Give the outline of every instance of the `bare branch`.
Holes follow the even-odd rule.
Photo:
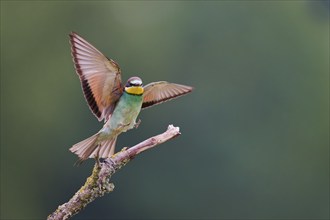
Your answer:
[[[68,219],[74,215],[78,213],[86,206],[97,198],[102,196],[106,193],[113,191],[114,187],[114,183],[110,183],[110,179],[113,174],[119,169],[128,163],[132,159],[137,155],[143,152],[167,141],[180,135],[179,127],[174,127],[173,125],[169,125],[167,129],[164,133],[158,135],[150,138],[130,148],[125,148],[116,154],[100,163],[95,163],[91,176],[87,178],[85,183],[75,194],[68,202],[61,205],[54,212],[48,216],[47,220],[61,220]]]

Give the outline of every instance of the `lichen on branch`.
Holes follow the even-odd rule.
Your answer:
[[[101,162],[97,161],[94,166],[91,176],[88,177],[85,183],[74,195],[69,201],[59,206],[53,213],[48,216],[47,220],[63,220],[71,218],[74,215],[78,213],[91,202],[97,198],[103,196],[107,193],[114,191],[114,184],[110,182],[112,175],[118,170],[124,166],[137,155],[147,150],[152,148],[180,135],[179,127],[174,127],[173,125],[169,125],[167,129],[164,133],[154,136],[130,148],[125,148],[111,157],[112,158],[108,158]]]

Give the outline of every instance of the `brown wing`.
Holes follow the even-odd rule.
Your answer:
[[[76,33],[72,32],[70,35],[71,50],[76,72],[79,75],[84,95],[92,112],[98,119],[100,121],[104,119],[107,120],[109,116],[113,112],[114,106],[121,95],[123,91],[121,80],[121,72],[118,64],[114,61],[105,57],[102,53]]]
[[[172,83],[170,83],[165,81],[162,81],[158,82],[154,82],[149,84],[144,87],[143,101],[142,108],[146,108],[178,97],[186,94],[192,91],[194,89],[193,88],[189,86]]]

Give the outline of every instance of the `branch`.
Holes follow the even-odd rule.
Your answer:
[[[106,193],[112,192],[114,188],[114,184],[110,183],[110,179],[113,174],[118,170],[125,165],[132,159],[137,155],[143,152],[167,141],[180,135],[179,127],[174,127],[173,125],[169,125],[167,129],[164,133],[158,135],[150,138],[130,148],[124,148],[119,152],[114,155],[110,158],[106,159],[102,162],[98,163],[95,163],[91,176],[87,178],[85,183],[75,194],[68,202],[61,205],[54,212],[48,216],[47,220],[62,220],[71,218],[74,215],[78,213],[86,206],[97,198],[102,196]]]

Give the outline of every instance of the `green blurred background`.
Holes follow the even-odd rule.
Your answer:
[[[123,73],[123,81],[134,75],[141,76],[145,83],[163,80],[195,86],[193,94],[143,111],[139,117],[142,121],[139,127],[120,136],[117,149],[135,144],[149,137],[162,132],[172,123],[181,128],[181,136],[139,156],[113,177],[116,191],[93,202],[73,219],[180,219],[255,219],[325,219],[329,218],[329,1],[184,1],[156,2],[58,1],[1,1],[1,219],[42,219],[71,197],[90,174],[93,164],[91,159],[79,167],[72,166],[78,158],[68,151],[69,147],[98,131],[102,126],[90,112],[84,99],[78,78],[74,71],[68,38],[69,31],[76,31],[107,55],[119,63]]]

